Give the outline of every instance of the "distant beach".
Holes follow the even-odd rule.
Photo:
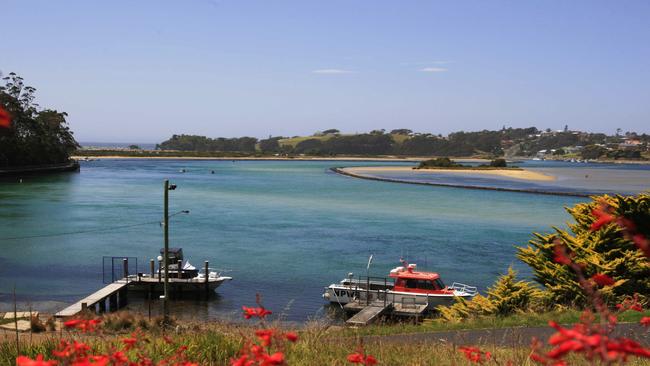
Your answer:
[[[509,178],[534,181],[552,181],[557,180],[555,176],[545,174],[524,169],[519,170],[499,169],[480,170],[474,169],[414,169],[412,167],[394,166],[388,166],[384,167],[351,167],[339,169],[347,173],[355,175],[362,175],[370,173],[385,173],[390,172],[394,173],[417,174],[431,174],[444,173],[461,174],[470,176],[475,174],[482,175],[490,175]]]

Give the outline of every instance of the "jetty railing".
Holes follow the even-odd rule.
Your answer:
[[[394,287],[394,279],[385,277],[360,276],[358,279],[350,278],[350,286],[353,291],[353,297],[361,303],[365,303],[367,307],[372,304],[383,304],[384,307],[391,304],[400,304],[404,309],[409,308],[416,308],[420,305],[428,305],[428,297],[418,296],[410,296],[402,294],[388,293],[386,289]],[[473,287],[465,285],[470,292]]]
[[[132,281],[134,275],[138,274],[138,262],[137,257],[132,257],[124,256],[120,257],[116,256],[104,256],[102,259],[102,280],[104,284],[112,283],[124,279],[128,282]]]

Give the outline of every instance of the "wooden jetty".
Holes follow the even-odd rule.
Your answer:
[[[422,304],[399,302],[393,302],[381,300],[377,300],[370,302],[363,300],[357,300],[344,305],[344,309],[348,312],[356,312],[356,314],[347,320],[346,324],[353,326],[364,326],[373,323],[384,315],[390,315],[394,316],[415,318],[416,320],[423,316],[429,306],[426,304]]]
[[[344,307],[345,310],[350,311],[356,311],[360,308],[356,314],[346,321],[346,324],[357,326],[365,326],[377,320],[382,315],[393,308],[393,304],[389,302],[387,303],[383,301],[375,301],[367,305],[362,305],[357,302],[348,303]]]
[[[137,274],[129,274],[129,260],[125,257],[104,257],[104,262],[108,259],[111,265],[109,276],[104,275],[104,280],[109,283],[97,291],[56,313],[55,317],[63,318],[74,316],[85,310],[95,313],[103,313],[117,310],[127,305],[128,301],[128,291],[147,293],[150,301],[153,295],[163,292],[164,277],[160,265],[156,273],[154,260],[150,260],[150,274],[137,272],[137,260],[135,261]],[[212,292],[222,283],[232,279],[210,271],[208,260],[204,262],[204,272],[202,276],[198,276],[199,272],[197,269],[182,269],[182,249],[176,249],[171,251],[174,256],[174,267],[170,266],[168,281],[170,293],[170,298],[180,297],[184,294],[191,294],[195,297],[203,296],[207,299]],[[121,267],[115,268],[115,261],[121,262]],[[121,273],[116,276],[116,270]],[[214,278],[211,274],[215,274]]]
[[[94,312],[103,312],[116,310],[126,305],[127,301],[127,287],[129,283],[128,278],[124,278],[108,285],[60,311],[55,314],[55,317],[69,317],[77,314],[86,309],[95,310]]]

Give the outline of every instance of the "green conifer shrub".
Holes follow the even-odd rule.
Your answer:
[[[594,211],[606,206],[613,216],[624,218],[634,223],[637,231],[647,236],[650,232],[650,194],[641,194],[637,196],[607,196],[593,197],[592,202],[582,203],[566,209],[576,222],[568,224],[569,230],[554,227],[555,233],[545,235],[536,233],[534,238],[527,247],[518,248],[517,257],[532,268],[535,281],[544,287],[545,293],[550,304],[566,305],[582,307],[586,304],[586,299],[574,273],[570,267],[554,262],[554,247],[558,242],[566,246],[571,253],[574,262],[584,267],[583,272],[587,278],[599,273],[607,275],[613,279],[615,283],[602,289],[605,301],[611,306],[621,302],[627,297],[638,294],[641,302],[647,304],[650,296],[650,264],[643,254],[620,226],[613,222],[596,229],[592,228],[597,219],[593,214]]]

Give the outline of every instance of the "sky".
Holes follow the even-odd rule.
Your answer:
[[[617,129],[650,133],[650,1],[546,0],[483,1],[282,0],[68,1],[0,0],[0,70],[5,75],[14,71],[36,88],[39,105],[67,112],[70,125],[78,141],[113,142],[160,142],[175,134],[197,134],[212,137],[307,135],[333,127],[349,133],[404,128],[437,134],[461,130],[499,129],[503,126],[576,129],[612,133]]]

